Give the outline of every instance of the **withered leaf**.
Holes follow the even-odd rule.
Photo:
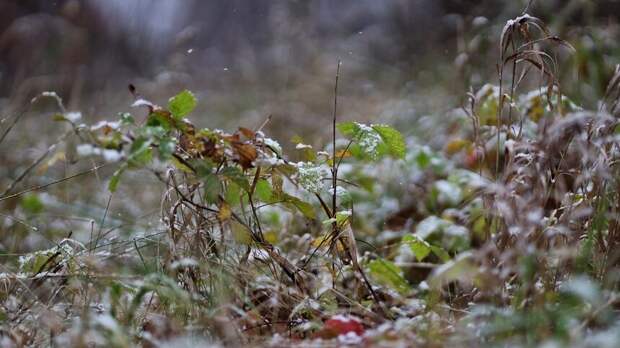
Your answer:
[[[243,127],[239,127],[239,132],[249,139],[254,139],[256,135],[256,134],[253,130]]]
[[[210,138],[206,137],[202,137],[204,138],[201,138],[203,146],[202,156],[213,158],[218,157],[216,144],[214,140]]]
[[[254,145],[245,143],[237,142],[233,142],[232,145],[235,151],[238,156],[238,161],[244,169],[253,168],[252,162],[257,158],[258,154],[256,147]]]
[[[229,220],[232,215],[232,212],[230,207],[229,204],[224,201],[222,201],[217,214],[217,217],[220,222],[224,222],[228,220]]]

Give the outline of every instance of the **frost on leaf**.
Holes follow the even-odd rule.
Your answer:
[[[322,166],[307,162],[300,162],[296,164],[297,170],[297,176],[296,174],[297,181],[302,188],[310,192],[316,193],[322,191],[324,187],[323,180],[326,173],[326,169]]]
[[[282,156],[282,148],[280,144],[275,140],[271,138],[265,137],[263,140],[264,144],[267,146],[278,155]]]
[[[94,155],[97,156],[102,156],[106,162],[117,162],[121,160],[123,156],[123,153],[119,151],[111,149],[107,149],[96,147],[90,144],[81,144],[77,145],[76,149],[78,156],[82,157],[86,157]]]
[[[371,127],[360,123],[356,123],[359,128],[359,138],[358,143],[364,152],[374,159],[378,156],[377,149],[382,140],[380,135]]]
[[[80,265],[76,257],[79,252],[84,249],[84,245],[76,240],[70,239],[63,239],[58,245],[50,249],[37,251],[23,255],[19,257],[19,268],[21,272],[31,275],[36,275],[44,271],[48,271],[47,267],[50,267],[55,264],[57,265],[61,265],[71,270],[76,270]]]
[[[385,155],[389,155],[398,158],[404,158],[406,153],[406,144],[404,138],[400,132],[388,125],[376,124],[367,125],[356,122],[346,122],[338,124],[337,128],[344,136],[351,139],[357,146],[357,152],[360,152],[372,159],[376,159]]]
[[[67,112],[64,117],[65,117],[65,119],[73,123],[77,122],[78,121],[82,118],[82,116],[81,112]]]
[[[450,182],[446,180],[438,180],[434,185],[434,189],[437,193],[437,202],[441,204],[454,205],[458,204],[461,200],[463,195],[461,188],[457,184]]]

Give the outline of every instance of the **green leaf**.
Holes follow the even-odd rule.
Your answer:
[[[375,159],[379,156],[388,155],[398,158],[404,158],[406,151],[406,143],[402,134],[391,126],[379,124],[370,126],[357,123],[358,122],[345,122],[337,124],[337,128],[341,134],[348,138],[355,140],[356,144],[348,149],[355,157],[360,158]]]
[[[338,225],[343,225],[347,222],[348,222],[352,214],[351,210],[348,210],[344,211],[340,211],[336,213],[336,221]]]
[[[135,153],[134,156],[130,156],[128,159],[131,166],[134,167],[141,167],[146,165],[152,161],[153,157],[153,153],[151,148],[150,147],[146,147],[140,151]]]
[[[170,161],[175,167],[181,171],[189,174],[193,174],[195,172],[190,167],[180,161],[176,158],[171,156]]]
[[[190,166],[194,169],[196,173],[199,177],[204,178],[214,173],[215,169],[215,164],[210,159],[206,158],[207,159],[191,159],[188,161]]]
[[[336,213],[336,217],[334,218],[330,218],[323,221],[322,220],[322,224],[326,225],[330,225],[331,224],[336,223],[340,226],[345,226],[348,221],[349,223],[349,220],[352,214],[351,210],[347,210],[345,211],[341,211]]]
[[[137,138],[133,143],[129,152],[127,163],[132,167],[141,167],[149,163],[152,159],[151,140],[146,138]]]
[[[453,281],[461,281],[470,282],[475,280],[478,270],[473,261],[473,257],[471,252],[465,252],[455,257],[456,258],[436,268],[428,279],[428,282],[431,288],[438,288]]]
[[[251,191],[250,190],[250,185],[246,177],[241,170],[237,167],[225,167],[221,172],[222,175],[239,186],[240,187],[247,192]]]
[[[342,123],[338,123],[336,126],[340,133],[345,136],[351,138],[355,136],[356,136],[360,129],[358,124],[354,122],[344,122]]]
[[[224,197],[225,201],[231,206],[235,206],[241,203],[241,196],[242,192],[240,187],[236,184],[233,182],[229,182],[226,188],[226,191]]]
[[[135,119],[130,113],[124,112],[123,113],[119,113],[119,116],[121,120],[121,124],[127,126],[131,125],[135,125]]]
[[[316,214],[314,208],[311,204],[304,201],[296,197],[287,194],[283,194],[283,201],[291,204],[308,219],[316,219]]]
[[[450,260],[451,258],[449,254],[442,248],[434,245],[431,245],[430,248],[431,250],[441,261],[446,262]]]
[[[44,271],[43,267],[47,265],[48,267],[54,264],[52,261],[58,256],[56,252],[61,251],[55,247],[45,250],[41,250],[26,254],[20,257],[19,264],[20,262],[20,271],[24,273],[31,274],[35,274]]]
[[[295,199],[290,203],[294,204],[298,211],[302,213],[306,218],[311,219],[315,219],[316,217],[315,213],[314,208],[310,203],[303,201],[299,199]]]
[[[406,153],[406,143],[404,138],[402,134],[398,131],[392,127],[387,125],[372,125],[371,127],[380,135],[383,141],[387,146],[388,153],[393,156],[397,158],[404,158]]]
[[[169,159],[175,151],[176,147],[176,139],[171,137],[164,137],[159,141],[159,145],[158,148],[160,157],[164,160]]]
[[[221,191],[221,186],[220,181],[217,175],[213,174],[208,174],[204,179],[204,188],[205,198],[209,204],[213,204],[218,202],[218,198]]]
[[[58,122],[67,121],[67,119],[64,114],[58,113],[57,113],[52,116],[52,120]]]
[[[426,169],[431,163],[431,158],[429,154],[425,151],[420,151],[415,157],[416,164],[417,164],[420,169]]]
[[[169,110],[173,115],[176,120],[180,119],[193,111],[196,106],[197,101],[193,93],[187,90],[185,90],[180,93],[174,97],[169,100]]]
[[[267,180],[263,179],[259,179],[257,183],[256,184],[254,195],[261,201],[266,202],[272,202],[273,200],[273,193],[271,187],[271,186]]]
[[[410,286],[402,274],[402,270],[392,262],[384,259],[377,259],[369,262],[368,267],[370,275],[378,282],[397,291],[398,292],[403,295],[407,294],[410,290]]]
[[[127,163],[125,163],[119,167],[114,173],[112,176],[108,185],[108,190],[111,192],[115,192],[118,186],[120,179],[120,178],[127,167]]]
[[[40,199],[38,195],[34,194],[28,194],[24,196],[23,197],[21,201],[21,205],[26,212],[30,214],[37,214],[43,211],[44,207],[43,203]]]
[[[149,115],[149,116],[147,120],[146,127],[144,128],[153,128],[157,127],[162,128],[165,132],[170,131],[173,127],[172,121],[163,114],[159,112],[154,112]]]
[[[403,237],[402,242],[408,245],[418,261],[421,261],[427,257],[431,252],[431,245],[427,242],[418,238],[417,236],[413,235],[407,235]]]
[[[324,225],[330,225],[334,223],[335,222],[337,222],[336,218],[328,218],[330,219],[323,220],[322,223]]]

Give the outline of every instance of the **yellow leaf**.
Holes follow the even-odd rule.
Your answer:
[[[223,222],[229,220],[232,214],[231,208],[230,208],[229,204],[224,201],[223,201],[219,208],[218,212],[217,217],[220,222]]]
[[[194,173],[192,169],[181,162],[174,157],[173,156],[170,160],[176,168],[186,173],[190,173],[192,174]]]
[[[335,157],[338,159],[343,158],[347,158],[352,156],[352,153],[348,150],[341,149],[336,152]]]
[[[531,120],[535,122],[539,122],[542,117],[544,116],[545,110],[545,106],[543,101],[540,95],[537,96],[530,99],[530,104],[527,109],[526,111],[527,115]]]
[[[250,234],[246,227],[234,220],[230,220],[230,225],[232,236],[235,241],[240,244],[246,245],[250,245],[252,243],[252,239]]]
[[[313,240],[312,245],[315,247],[324,247],[329,245],[330,236],[329,232],[318,237]]]
[[[446,154],[451,155],[453,155],[459,152],[464,149],[471,147],[471,142],[467,140],[458,138],[452,140],[446,144],[445,149]]]
[[[276,244],[278,241],[278,235],[277,231],[273,230],[270,230],[264,233],[265,240],[271,244]]]
[[[312,245],[317,248],[319,247],[328,249],[332,243],[331,232],[328,232],[318,237],[313,240]],[[337,242],[339,243],[336,243],[336,251],[340,253],[344,251],[344,246],[341,242]]]
[[[65,153],[62,151],[58,151],[60,152],[57,152],[46,162],[37,170],[37,174],[40,175],[44,174],[49,168],[59,161],[65,161],[66,159]]]

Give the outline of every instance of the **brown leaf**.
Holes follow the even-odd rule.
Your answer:
[[[252,168],[253,166],[253,161],[258,157],[258,153],[254,145],[238,142],[233,142],[232,145],[239,158],[238,159],[239,164],[245,169]]]
[[[217,147],[215,141],[207,137],[202,137],[204,138],[201,138],[203,146],[203,148],[202,155],[208,157],[215,158],[213,157],[218,157],[217,154]]]
[[[239,132],[249,139],[254,139],[256,135],[256,134],[254,131],[247,128],[241,127],[239,127]]]
[[[236,143],[241,142],[240,137],[238,133],[234,133],[236,134],[230,135],[226,134],[222,135],[222,139],[231,143]]]

